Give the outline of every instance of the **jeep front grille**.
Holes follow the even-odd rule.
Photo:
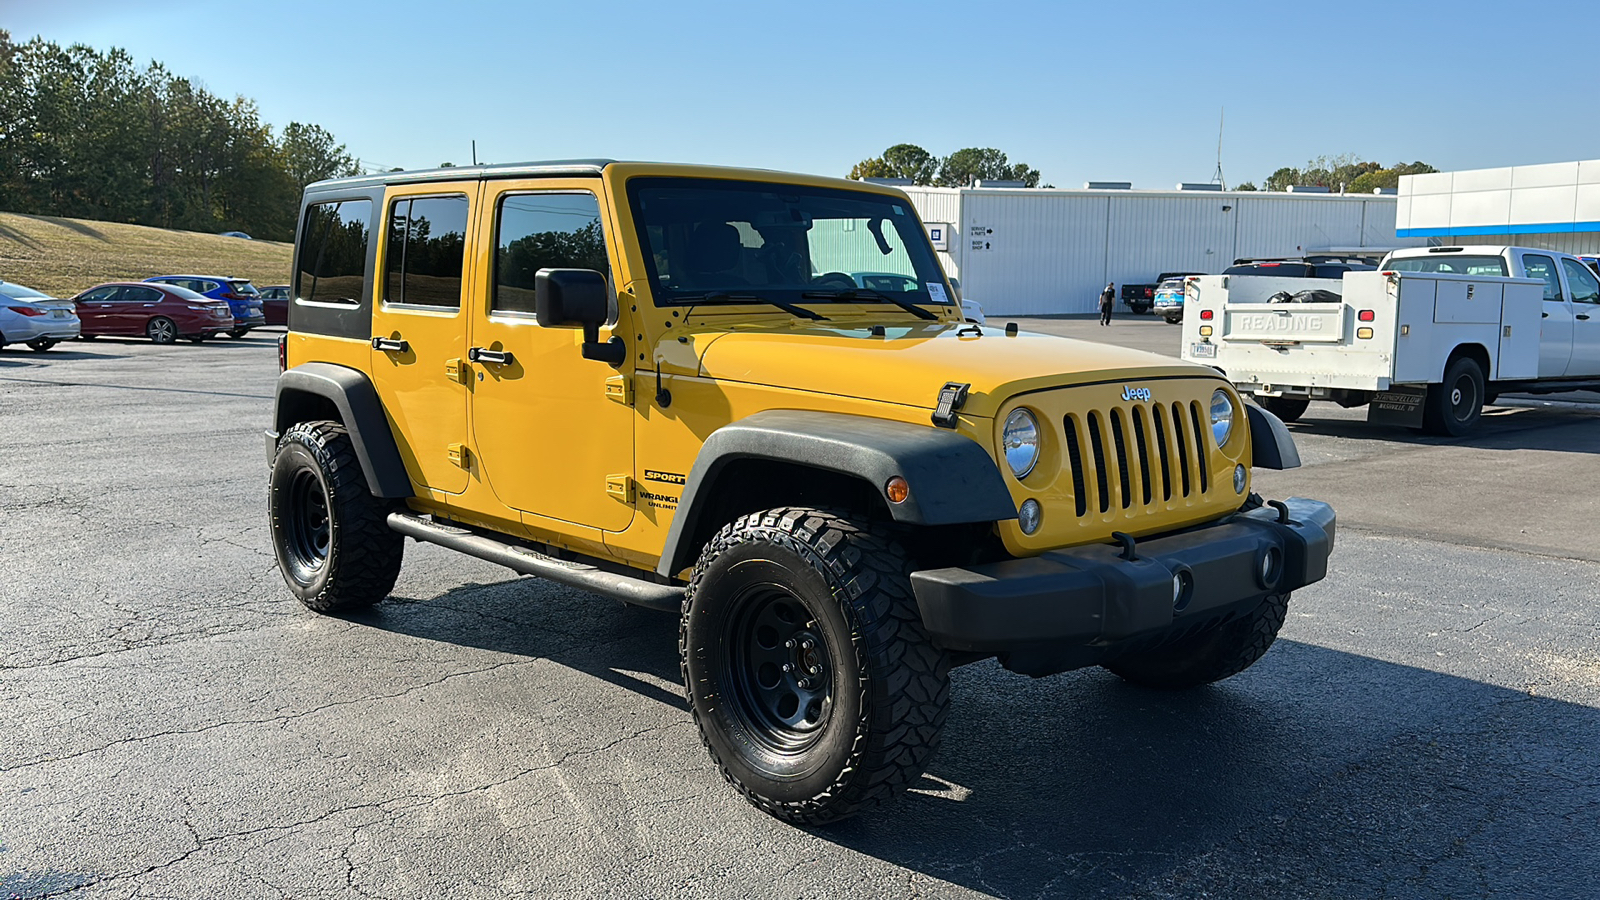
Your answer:
[[[1073,483],[1076,511],[1080,517],[1093,508],[1103,513],[1149,506],[1158,499],[1162,503],[1209,490],[1209,450],[1199,401],[1128,405],[1064,416],[1067,457]]]

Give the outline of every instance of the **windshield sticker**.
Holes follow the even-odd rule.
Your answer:
[[[905,214],[903,209],[900,205],[894,204],[892,208],[896,216],[902,216]]]
[[[938,283],[927,283],[926,286],[931,301],[935,303],[943,304],[948,303],[943,285]]]

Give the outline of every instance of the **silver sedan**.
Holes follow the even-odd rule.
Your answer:
[[[46,351],[61,341],[75,339],[80,335],[81,325],[72,300],[59,300],[40,292],[15,283],[0,281],[0,348],[9,343],[23,343],[38,353]]]

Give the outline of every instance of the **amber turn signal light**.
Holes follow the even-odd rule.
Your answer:
[[[900,476],[892,476],[885,485],[885,493],[890,501],[897,504],[905,501],[909,495],[909,486],[906,480]]]
[[[1357,330],[1356,335],[1358,339],[1371,339],[1373,336],[1373,329],[1369,327],[1362,327]]]
[[[1203,337],[1209,336],[1213,333],[1212,326],[1201,326],[1198,333]]]

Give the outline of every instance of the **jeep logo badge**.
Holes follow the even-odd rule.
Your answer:
[[[1121,397],[1124,401],[1137,400],[1148,402],[1152,399],[1151,391],[1147,388],[1136,388],[1129,386],[1124,386]]]

